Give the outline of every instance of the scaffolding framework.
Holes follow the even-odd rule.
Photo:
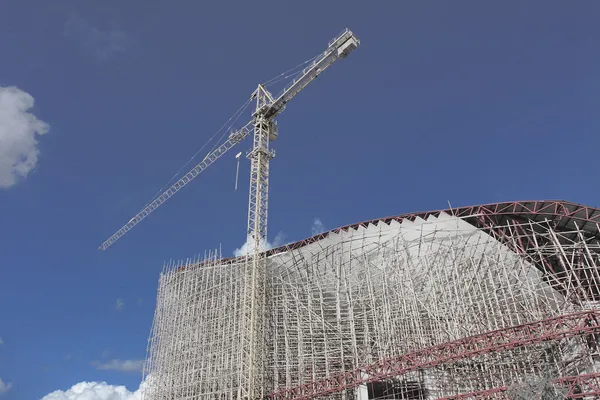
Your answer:
[[[529,376],[547,376],[568,389],[571,398],[585,398],[584,393],[598,392],[600,316],[600,292],[598,224],[592,223],[596,210],[582,218],[566,203],[564,211],[540,212],[546,205],[525,204],[533,211],[513,208],[510,212],[498,212],[499,208],[458,209],[369,222],[326,233],[297,245],[289,245],[266,253],[264,324],[264,392],[272,400],[323,398],[355,399],[363,389],[370,398],[439,399],[504,397],[507,388]],[[244,258],[224,259],[216,251],[198,259],[166,264],[160,278],[157,303],[145,368],[148,383],[144,399],[237,399],[243,371],[244,288],[249,278],[244,272]]]

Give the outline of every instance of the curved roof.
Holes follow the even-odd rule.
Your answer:
[[[518,201],[469,206],[432,211],[412,213],[366,221],[345,226],[316,235],[307,239],[275,248],[268,251],[268,256],[299,248],[327,237],[331,233],[335,233],[382,223],[388,224],[392,221],[400,222],[406,219],[413,221],[418,217],[425,219],[430,215],[437,216],[443,212],[460,218],[482,229],[494,229],[494,227],[504,225],[508,220],[543,222],[549,223],[552,228],[562,231],[572,231],[578,228],[587,232],[593,237],[600,239],[600,209],[562,200],[532,200],[528,201]]]
[[[549,227],[561,232],[566,232],[565,237],[572,235],[574,240],[577,233],[572,231],[581,230],[587,233],[586,238],[594,240],[600,244],[600,209],[562,200],[528,200],[485,204],[405,214],[369,220],[344,226],[318,234],[309,238],[268,250],[267,257],[288,251],[297,249],[326,238],[329,234],[352,230],[382,223],[389,224],[393,221],[401,222],[406,219],[413,221],[417,218],[427,219],[430,215],[437,217],[442,213],[458,217],[471,224],[494,235],[514,251],[520,254],[525,254],[536,245],[528,232],[518,232],[518,244],[514,239],[514,232],[505,232],[507,225],[512,223],[515,230],[523,229],[517,225],[528,221],[539,223],[547,223]],[[552,273],[558,273],[562,268],[558,260],[549,259],[545,260],[531,260],[542,270],[548,270]],[[221,263],[226,264],[238,263],[244,256],[221,259]],[[179,267],[178,270],[183,270],[187,267]],[[600,253],[600,245],[597,251]],[[200,262],[198,266],[204,264]]]

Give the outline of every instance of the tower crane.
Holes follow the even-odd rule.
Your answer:
[[[115,233],[99,246],[104,251],[205,170],[229,150],[253,132],[253,148],[247,155],[251,162],[247,234],[248,245],[244,265],[244,314],[242,324],[242,349],[241,370],[237,395],[238,399],[255,399],[264,397],[264,344],[263,337],[265,294],[264,288],[266,260],[268,201],[269,162],[276,155],[269,147],[269,143],[278,137],[278,129],[275,119],[286,107],[287,103],[336,61],[344,58],[361,44],[359,40],[350,30],[346,29],[329,42],[325,51],[319,55],[275,98],[261,83],[251,95],[251,100],[255,100],[256,106],[250,121],[241,128],[231,133],[223,143],[205,156],[203,160],[148,204]]]

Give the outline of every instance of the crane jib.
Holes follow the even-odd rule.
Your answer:
[[[297,79],[293,80],[276,99],[260,85],[265,101],[257,109],[253,115],[253,119],[242,128],[232,133],[223,144],[208,154],[204,159],[170,187],[148,204],[122,227],[98,248],[105,250],[181,189],[195,178],[230,149],[240,142],[250,134],[250,129],[259,117],[271,121],[286,108],[286,104],[326,69],[339,59],[344,58],[361,44],[359,40],[350,30],[346,29],[329,42],[326,50],[305,68]],[[272,141],[277,135],[276,130],[267,136]],[[273,125],[269,130],[275,130],[277,126]],[[270,157],[275,153],[270,152]]]
[[[231,148],[250,134],[248,127],[250,123],[240,129],[230,134],[228,140],[208,155],[198,164],[169,188],[162,193],[154,200],[146,206],[137,214],[132,218],[127,223],[100,246],[98,249],[105,250],[117,240],[139,223],[153,211],[161,205],[196,177],[204,170],[224,154]]]
[[[255,112],[255,118],[259,113],[268,119],[273,119],[280,113],[289,101],[320,74],[331,65],[339,58],[346,58],[348,54],[359,46],[360,42],[356,36],[349,30],[345,30],[340,36],[332,41],[325,52],[302,71],[302,75],[298,78],[293,80],[283,91],[279,97],[269,105],[264,106]]]

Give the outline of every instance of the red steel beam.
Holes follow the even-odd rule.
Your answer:
[[[600,395],[600,373],[594,373],[592,374],[585,374],[560,378],[553,380],[553,382],[562,386],[566,387],[568,391],[565,396],[570,399],[578,399],[591,396],[596,396]],[[504,394],[509,388],[505,386],[485,390],[483,391],[472,392],[438,398],[435,400],[478,400],[491,398],[498,399],[508,399]]]
[[[293,388],[285,389],[271,393],[266,396],[268,400],[305,400],[357,387],[360,385],[394,377],[413,371],[425,368],[429,368],[448,363],[493,352],[508,350],[529,345],[581,335],[600,332],[600,311],[584,311],[493,331],[418,350],[342,373],[335,374],[327,378],[307,383]]]
[[[585,374],[557,379],[555,382],[564,386],[568,386],[569,390],[567,394],[567,398],[575,399],[582,398],[594,395],[600,395],[600,373],[594,373],[590,374]]]

